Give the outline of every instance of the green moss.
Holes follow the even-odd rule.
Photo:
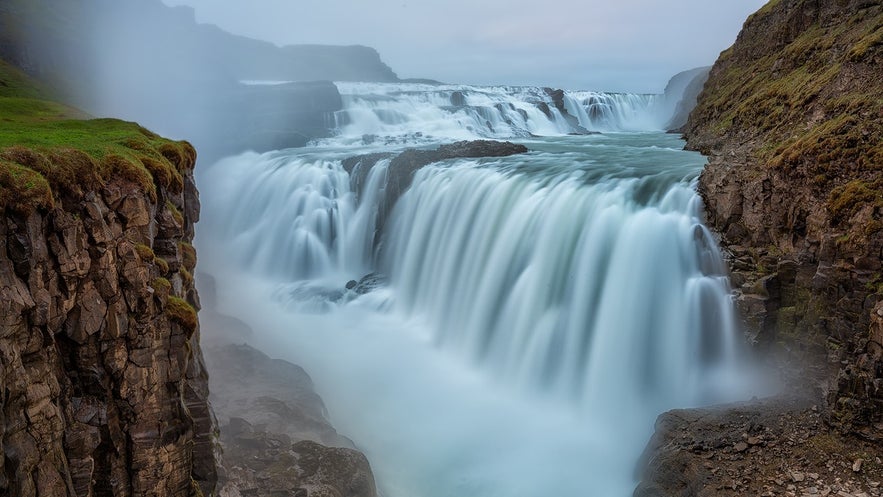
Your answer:
[[[880,23],[875,30],[864,37],[855,44],[850,50],[848,54],[850,59],[856,62],[861,61],[867,57],[874,49],[879,49],[883,44],[883,23]]]
[[[762,168],[774,169],[776,174],[795,184],[807,184],[815,196],[825,199],[834,223],[847,219],[867,205],[872,205],[874,221],[864,232],[873,233],[880,230],[883,210],[880,193],[883,188],[883,81],[876,70],[883,41],[883,10],[841,11],[833,18],[825,18],[796,33],[792,26],[780,33],[771,33],[788,15],[781,1],[770,1],[749,19],[736,45],[722,54],[690,120],[706,144],[726,143],[750,146],[751,157]]]
[[[35,208],[41,208],[48,209],[54,206],[53,196],[49,184],[45,178],[37,172],[31,169],[9,161],[0,160],[0,206],[13,206],[15,210],[27,214]]]
[[[154,279],[151,283],[151,287],[158,293],[164,295],[168,295],[171,290],[171,284],[168,279],[163,277],[159,277]]]
[[[183,226],[184,222],[184,218],[182,214],[178,208],[171,202],[167,200],[166,207],[171,213],[175,221],[179,226]]]
[[[182,255],[183,265],[185,269],[191,273],[193,272],[197,263],[197,254],[195,248],[191,244],[183,242],[179,242],[179,249]]]
[[[161,258],[156,258],[154,262],[156,263],[162,274],[168,274],[170,269],[168,263],[165,259]]]
[[[98,189],[114,178],[134,183],[155,201],[157,186],[179,194],[183,189],[183,173],[192,169],[195,163],[195,151],[189,143],[171,141],[158,136],[134,123],[111,119],[83,119],[86,115],[79,111],[47,100],[47,93],[19,71],[0,60],[0,171],[0,184],[6,192],[0,199],[0,207],[27,212],[37,208],[50,208],[58,195],[71,195],[78,198],[88,191]],[[22,168],[30,169],[29,178],[22,181]],[[42,186],[41,191],[29,192],[35,186]],[[44,178],[39,185],[34,173]],[[47,184],[52,198],[45,195]]]
[[[154,262],[156,258],[154,251],[148,246],[144,244],[136,244],[135,248],[141,259],[147,262]]]
[[[179,324],[192,333],[197,328],[197,314],[194,308],[182,298],[174,296],[169,296],[165,311],[166,315],[174,322]]]
[[[867,205],[871,205],[879,210],[883,210],[883,179],[878,178],[875,182],[869,183],[863,180],[854,180],[834,189],[831,193],[828,199],[827,206],[833,217],[836,221],[847,219],[853,215],[861,208]]]

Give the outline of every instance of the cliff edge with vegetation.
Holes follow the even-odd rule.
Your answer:
[[[721,245],[727,253],[741,315],[760,355],[780,374],[783,391],[778,397],[725,406],[667,412],[660,417],[646,452],[642,480],[634,494],[641,497],[682,496],[803,495],[880,496],[883,471],[883,241],[883,4],[869,0],[772,0],[747,20],[737,40],[716,62],[684,129],[689,147],[710,156],[698,187],[706,205],[708,223],[721,237]]]
[[[0,393],[0,494],[26,497],[40,495],[137,495],[194,496],[212,493],[217,477],[215,451],[216,426],[207,401],[208,385],[199,344],[198,299],[191,276],[197,259],[190,243],[200,207],[192,175],[196,151],[187,143],[166,140],[132,123],[108,119],[85,120],[81,112],[49,101],[45,92],[18,71],[0,60]]]
[[[826,395],[828,421],[843,431],[856,433],[870,440],[883,441],[883,328],[883,266],[883,77],[883,5],[865,0],[773,0],[748,19],[734,46],[720,55],[687,125],[688,146],[711,156],[699,182],[711,225],[722,235],[724,247],[731,252],[734,282],[740,289],[739,301],[759,344],[785,360],[798,361],[819,380]]]

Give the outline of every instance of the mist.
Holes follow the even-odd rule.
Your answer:
[[[28,18],[29,50],[17,60],[91,115],[133,120],[160,134],[193,142],[201,159],[194,173],[203,206],[193,245],[200,255],[194,278],[206,302],[200,316],[206,355],[215,372],[233,374],[236,366],[214,362],[217,345],[246,342],[275,357],[305,366],[344,445],[363,451],[371,462],[381,496],[404,497],[583,495],[626,497],[635,488],[635,463],[653,431],[653,420],[665,410],[747,398],[759,392],[737,322],[724,260],[710,231],[705,228],[696,182],[706,160],[670,131],[673,113],[689,114],[687,92],[694,102],[706,78],[706,67],[734,40],[742,19],[762,1],[575,2],[544,6],[522,0],[471,5],[464,0],[442,3],[306,1],[265,1],[55,0],[11,0]],[[233,415],[218,409],[222,435]],[[279,415],[297,421],[297,406]],[[254,397],[264,384],[237,394]],[[287,442],[312,438],[297,432]]]
[[[745,18],[763,4],[765,0],[679,0],[672,2],[633,0],[618,2],[573,0],[544,4],[524,0],[475,2],[456,0],[445,2],[417,2],[386,0],[371,2],[265,0],[257,3],[240,0],[165,0],[168,4],[194,6],[198,22],[212,23],[233,32],[283,45],[296,43],[361,44],[375,47],[402,78],[429,78],[451,83],[554,86],[569,89],[660,93],[668,77],[681,70],[713,63],[719,53],[732,44]]]

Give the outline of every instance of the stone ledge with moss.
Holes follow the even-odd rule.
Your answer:
[[[18,71],[0,61],[0,391],[4,392],[0,415],[0,494],[27,497],[39,495],[148,495],[185,497],[213,494],[217,477],[215,453],[216,424],[208,404],[208,383],[199,342],[198,299],[191,275],[197,260],[190,244],[200,208],[192,173],[196,155],[189,143],[166,140],[134,124],[110,119],[92,119],[77,110],[52,102],[48,93]]]
[[[47,209],[53,207],[56,201],[68,197],[75,201],[81,200],[86,192],[98,190],[115,178],[129,182],[146,192],[154,202],[157,198],[157,188],[167,189],[173,194],[180,194],[184,187],[184,176],[194,169],[196,154],[190,143],[167,140],[133,123],[111,119],[88,119],[84,113],[51,101],[46,92],[15,68],[0,60],[0,176],[0,207],[26,213],[38,208]]]

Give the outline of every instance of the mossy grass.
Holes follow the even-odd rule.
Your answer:
[[[191,244],[184,242],[179,242],[179,249],[181,253],[182,257],[183,265],[186,270],[191,273],[193,272],[197,263],[197,254],[195,248]]]
[[[170,268],[168,262],[164,259],[160,257],[157,257],[154,262],[156,263],[161,273],[162,274],[167,275],[169,272]]]
[[[135,246],[136,252],[140,255],[141,259],[147,262],[153,262],[156,258],[154,251],[148,246],[144,244],[136,244]]]
[[[50,209],[61,195],[81,196],[86,192],[99,189],[112,179],[117,178],[134,183],[156,202],[158,186],[176,194],[184,190],[183,174],[194,167],[196,154],[190,143],[165,139],[134,123],[111,119],[87,119],[84,112],[50,101],[49,93],[22,73],[0,60],[0,192],[0,207],[27,213],[39,208]]]
[[[159,277],[152,280],[150,284],[154,291],[163,295],[168,295],[171,290],[171,284],[169,280],[163,277]]]
[[[827,200],[827,207],[834,223],[847,220],[867,205],[873,205],[875,218],[883,215],[883,139],[883,79],[879,75],[879,61],[883,54],[883,12],[879,8],[868,11],[843,12],[841,18],[819,20],[802,31],[769,37],[740,36],[738,48],[725,50],[690,119],[717,135],[748,144],[757,162],[786,177],[807,179],[817,196]],[[767,16],[781,16],[780,1],[772,0],[753,15],[746,24],[758,28],[776,23]],[[770,47],[771,39],[780,46]]]
[[[169,210],[172,216],[175,221],[179,226],[183,226],[184,222],[184,218],[182,214],[178,208],[171,202],[167,200],[166,206]]]
[[[191,332],[195,331],[197,324],[197,314],[194,308],[182,298],[174,296],[169,296],[166,306],[165,311],[170,320],[179,324]]]

